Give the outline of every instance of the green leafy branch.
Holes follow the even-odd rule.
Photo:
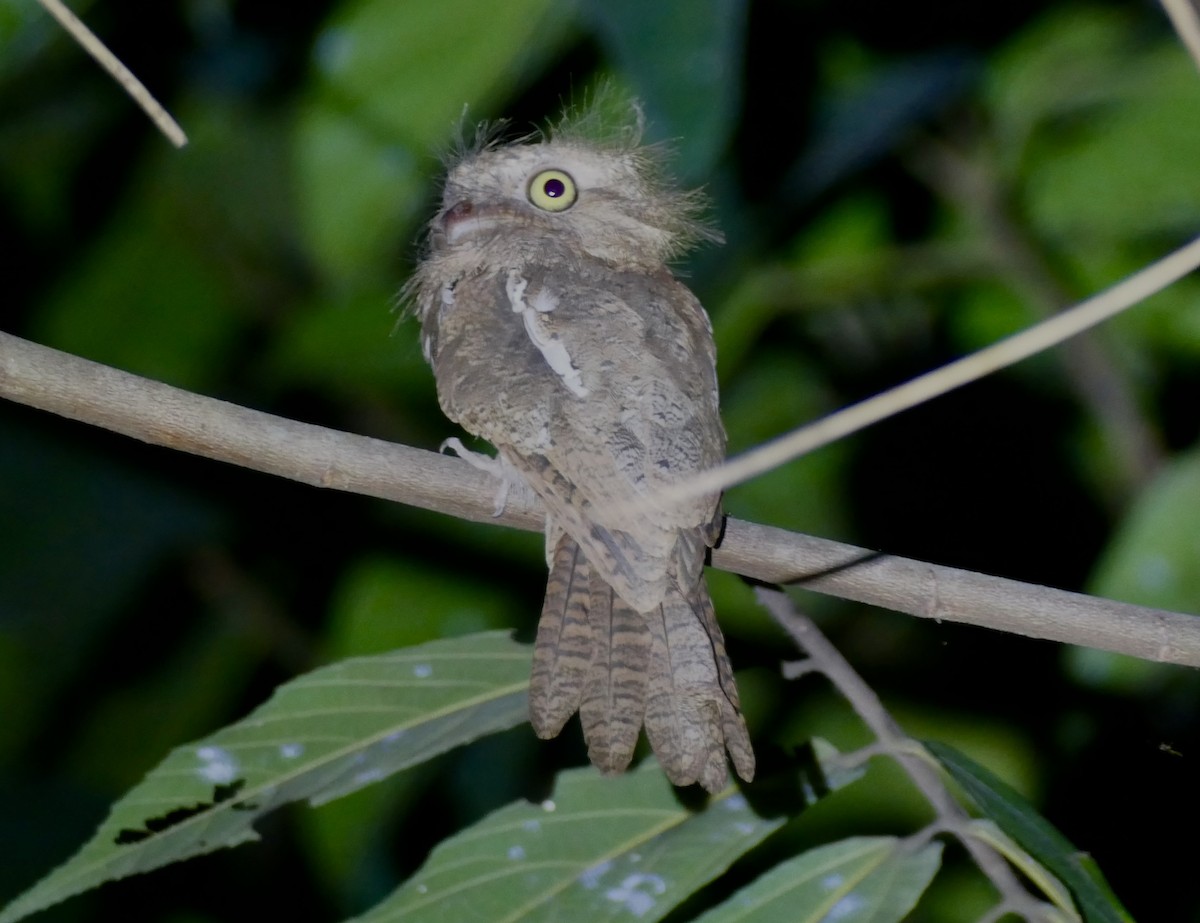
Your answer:
[[[806,664],[829,678],[877,738],[873,745],[842,755],[818,739],[788,768],[741,792],[730,786],[696,812],[681,804],[652,759],[617,779],[604,779],[590,767],[561,773],[554,795],[539,804],[516,802],[441,843],[413,876],[357,921],[364,923],[480,918],[508,921],[611,918],[630,913],[640,919],[659,920],[819,798],[827,797],[861,779],[865,762],[882,753],[898,762],[930,803],[935,819],[911,836],[851,837],[792,855],[704,913],[705,923],[848,920],[899,921],[914,907],[942,864],[941,834],[958,839],[1001,897],[984,922],[1013,912],[1030,921],[1128,921],[1098,872],[1015,792],[947,745],[921,745],[904,734],[873,693],[812,622],[797,614],[781,591],[760,590],[760,600],[810,657]],[[530,653],[502,632],[489,632],[331,664],[283,685],[270,700],[240,722],[174,751],[113,808],[92,839],[77,854],[0,911],[0,923],[10,923],[109,881],[256,839],[255,821],[283,804],[305,799],[315,806],[353,792],[453,748],[524,722]],[[784,811],[755,810],[760,789],[779,790],[781,778],[794,797]],[[949,772],[986,819],[972,819],[944,783],[939,765]],[[1041,901],[1019,882],[1014,866],[1049,899]]]
[[[847,754],[840,759],[851,766],[881,754],[899,763],[936,815],[924,831],[914,835],[915,842],[940,833],[956,837],[1002,898],[982,920],[991,922],[1013,912],[1028,920],[1079,920],[1066,887],[1072,891],[1082,907],[1088,908],[1082,919],[1114,921],[1129,919],[1116,903],[1099,891],[1099,883],[1074,873],[1070,864],[1077,852],[1016,793],[953,748],[943,744],[922,745],[905,733],[885,708],[872,688],[859,676],[811,620],[797,612],[784,592],[761,588],[757,592],[759,600],[809,658],[786,666],[784,674],[794,679],[812,671],[824,675],[855,710],[876,741],[857,753]],[[947,769],[989,819],[982,822],[970,817],[946,786],[939,769]],[[1049,905],[1031,896],[1008,863],[1017,867],[1054,903]]]

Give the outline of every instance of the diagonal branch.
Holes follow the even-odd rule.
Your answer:
[[[896,760],[932,808],[937,818],[937,826],[955,835],[980,869],[993,884],[1002,899],[1001,907],[1033,921],[1054,919],[1045,905],[1026,891],[1002,856],[989,845],[970,835],[970,817],[948,789],[935,762],[900,727],[873,690],[855,671],[811,620],[797,611],[784,591],[760,587],[756,592],[759,602],[849,703],[876,739],[882,751]]]
[[[1196,0],[1162,0],[1162,4],[1183,44],[1198,67],[1200,67],[1200,11],[1197,7]]]
[[[933,137],[914,144],[909,162],[917,175],[953,209],[977,224],[993,258],[998,276],[1013,288],[1036,315],[1045,320],[1061,312],[1073,299],[1054,271],[1048,254],[1015,215],[1015,196],[1001,178],[1003,172],[986,161],[987,154],[968,146],[960,147]],[[1118,510],[1138,488],[1148,483],[1165,458],[1161,435],[1147,418],[1128,375],[1123,374],[1111,354],[1110,343],[1091,328],[1060,344],[1059,360],[1067,382],[1081,407],[1089,414],[1115,467],[1107,499],[1111,507]]]
[[[1001,340],[827,416],[769,440],[716,467],[703,471],[659,492],[661,501],[678,501],[717,492],[767,472],[820,447],[1056,346],[1137,304],[1200,267],[1200,238],[1195,239],[1096,295]]]
[[[68,32],[124,89],[175,147],[180,148],[187,144],[186,134],[175,120],[122,62],[59,0],[38,0],[41,4]]]
[[[501,516],[493,516],[496,483],[461,460],[427,451],[293,421],[167,386],[0,332],[0,397],[160,445],[318,486],[386,499],[475,521],[540,532],[544,523],[542,510],[533,500],[513,495]],[[1200,617],[1136,606],[868,551],[853,546],[758,524],[730,519],[721,546],[712,553],[712,565],[762,581],[797,586],[922,617],[968,623],[1034,637],[1116,651],[1155,661],[1200,666]]]

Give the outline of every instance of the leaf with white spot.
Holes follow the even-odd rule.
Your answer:
[[[339,797],[449,749],[526,721],[530,651],[503,632],[493,632],[437,641],[385,654],[347,660],[314,671],[278,688],[271,699],[245,719],[195,743],[178,748],[115,806],[90,842],[79,853],[5,908],[0,923],[9,923],[100,884],[256,838],[253,822],[281,804],[304,799],[316,804]]]
[[[617,778],[604,778],[591,767],[561,773],[553,798],[539,805],[522,802],[505,807],[436,847],[425,865],[393,895],[354,922],[477,920],[496,921],[602,920],[620,917],[653,922],[661,917],[783,823],[782,819],[764,819],[756,815],[736,789],[730,788],[714,798],[706,810],[695,814],[681,804],[656,763],[649,759],[637,769]]]
[[[540,805],[522,802],[507,806],[437,846],[423,867],[388,898],[352,923],[439,923],[450,920],[486,920],[490,923],[633,920],[643,923],[659,920],[781,825],[785,819],[760,817],[735,787],[714,796],[703,811],[695,812],[682,805],[656,763],[649,759],[638,768],[617,778],[604,778],[590,767],[561,773],[553,797]],[[818,787],[821,796],[853,781],[859,775],[827,766],[836,751],[819,741],[813,746],[824,777]]]
[[[915,850],[910,841],[891,837],[854,837],[810,850],[777,866],[735,894],[728,901],[697,918],[696,923],[898,923],[908,915],[937,872],[941,859],[941,843],[929,841]]]

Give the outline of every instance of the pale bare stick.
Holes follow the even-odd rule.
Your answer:
[[[1200,266],[1200,239],[1197,239],[1090,299],[981,350],[763,444],[724,463],[681,481],[678,485],[656,491],[653,501],[666,505],[722,490],[767,472],[798,457],[1045,350],[1139,303]]]
[[[1200,67],[1200,12],[1195,5],[1194,0],[1162,0],[1162,4],[1176,31],[1197,66]]]
[[[212,458],[309,484],[387,499],[475,521],[541,531],[545,514],[537,504],[513,491],[502,515],[493,517],[496,481],[457,458],[305,424],[181,390],[0,333],[0,397],[104,428],[150,443]],[[721,546],[712,553],[712,565],[765,582],[789,584],[922,617],[980,625],[1033,637],[1121,652],[1149,660],[1200,666],[1200,618],[1111,601],[891,556],[763,525],[729,519]]]
[[[38,0],[42,5],[111,76],[115,79],[169,140],[179,149],[187,144],[186,134],[178,124],[142,83],[129,70],[60,0]]]

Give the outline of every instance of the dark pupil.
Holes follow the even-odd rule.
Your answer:
[[[562,180],[555,178],[551,178],[546,181],[543,188],[545,195],[553,199],[559,198],[565,194],[566,188]]]

